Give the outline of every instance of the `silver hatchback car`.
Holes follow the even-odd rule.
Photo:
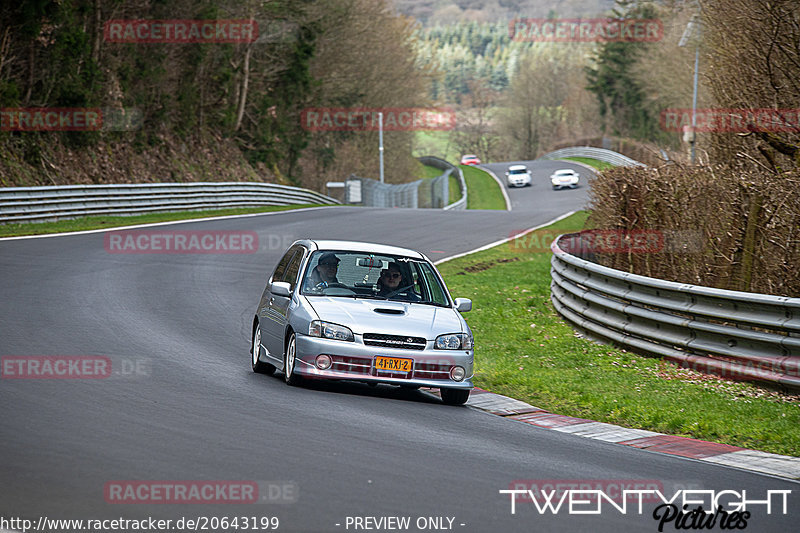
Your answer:
[[[412,388],[427,387],[439,388],[444,404],[459,405],[466,402],[473,387],[473,335],[460,313],[472,310],[470,299],[452,299],[439,273],[427,257],[417,251],[385,245],[345,241],[301,240],[293,243],[278,263],[263,292],[252,326],[251,362],[253,371],[270,374],[282,369],[287,383],[295,385],[306,379],[354,380],[372,384],[383,383]]]

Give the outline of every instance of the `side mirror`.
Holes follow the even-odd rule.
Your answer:
[[[274,294],[278,296],[289,297],[291,296],[291,287],[289,283],[285,282],[273,282],[271,286],[270,291]]]
[[[472,303],[470,299],[464,298],[456,298],[455,301],[456,310],[460,312],[466,312],[471,311],[472,307]]]

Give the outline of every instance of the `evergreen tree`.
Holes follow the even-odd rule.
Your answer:
[[[594,59],[594,65],[586,68],[588,83],[587,89],[596,95],[600,114],[605,120],[605,125],[614,135],[627,136],[643,140],[655,140],[661,133],[657,116],[647,105],[645,93],[635,76],[633,68],[642,54],[646,52],[648,44],[640,42],[605,42],[600,47]],[[614,10],[615,17],[621,19],[650,19],[655,17],[655,9],[651,4],[635,2],[634,0],[617,0],[617,6]]]

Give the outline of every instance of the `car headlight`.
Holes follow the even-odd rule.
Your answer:
[[[354,336],[352,332],[349,328],[340,325],[318,320],[313,320],[309,326],[309,335],[312,336],[345,341],[354,341]]]
[[[458,333],[456,334],[447,334],[438,336],[435,341],[434,349],[457,350],[461,349],[466,350],[472,349],[473,345],[473,340],[471,335],[467,333]]]

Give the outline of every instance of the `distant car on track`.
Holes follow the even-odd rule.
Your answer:
[[[281,369],[287,384],[295,385],[306,379],[347,380],[373,384],[382,383],[411,388],[428,387],[439,388],[444,404],[458,405],[466,402],[473,387],[473,335],[460,313],[472,310],[470,299],[452,299],[436,268],[425,255],[412,250],[384,245],[346,241],[300,240],[293,243],[278,263],[263,292],[252,326],[251,365],[254,372],[270,374]]]
[[[575,171],[571,169],[558,169],[550,177],[551,183],[554,190],[565,188],[576,188],[579,181],[579,174]]]
[[[462,156],[461,160],[461,164],[464,165],[477,165],[481,164],[481,160],[475,155],[466,155]]]
[[[528,168],[524,165],[510,165],[505,174],[507,178],[507,183],[509,187],[516,186],[516,187],[531,186],[531,174]]]

